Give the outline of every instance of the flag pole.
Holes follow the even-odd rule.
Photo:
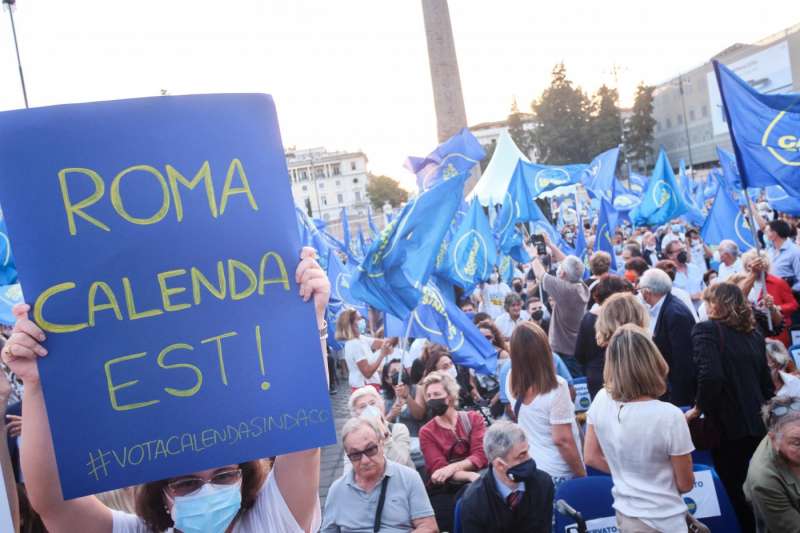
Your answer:
[[[760,258],[762,253],[762,247],[755,228],[755,219],[752,207],[752,202],[747,187],[744,185],[743,190],[745,196],[749,218],[749,224],[753,238],[758,257]],[[773,330],[772,316],[769,307],[766,308],[767,314],[768,326],[769,330]],[[766,292],[766,272],[762,270],[761,273],[761,281],[764,292]],[[727,194],[724,190],[722,194]]]
[[[544,307],[545,304],[543,296],[542,281],[541,279],[537,279],[537,284],[539,295],[540,301]],[[530,241],[531,236],[525,223],[521,224],[525,236],[526,242]],[[538,253],[537,256],[538,259]]]
[[[750,227],[758,257],[761,257],[762,249],[755,228],[755,219],[752,208],[752,202],[749,195],[746,171],[738,145],[736,141],[732,123],[726,100],[725,92],[722,86],[719,69],[719,62],[715,60],[711,60],[717,82],[723,106],[724,117],[728,125],[729,133],[731,139],[737,166],[741,177],[742,187],[746,200],[748,213],[750,218]],[[772,331],[773,327],[772,318],[769,307],[767,309],[768,328]],[[766,293],[766,274],[763,270],[761,273],[761,282],[764,290]]]

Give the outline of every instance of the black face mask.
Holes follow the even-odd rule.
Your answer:
[[[531,312],[531,318],[534,320],[538,321],[543,319],[544,313],[542,309],[538,309]]]
[[[677,261],[681,263],[682,264],[686,264],[688,260],[688,256],[686,251],[680,251],[677,255]]]
[[[448,403],[446,399],[432,399],[427,401],[427,404],[431,414],[434,417],[438,416],[442,416],[448,409]]]
[[[522,292],[522,285],[520,284],[514,284],[513,287],[514,291],[518,292],[518,293]]]
[[[537,469],[535,461],[531,458],[507,470],[506,475],[514,482],[527,481],[535,478]]]

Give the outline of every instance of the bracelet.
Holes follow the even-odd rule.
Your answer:
[[[328,337],[328,324],[326,320],[323,320],[323,324],[322,325],[319,329],[319,335],[321,340],[326,340]]]

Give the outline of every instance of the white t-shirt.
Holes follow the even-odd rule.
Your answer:
[[[504,312],[504,302],[505,298],[511,291],[510,287],[505,282],[500,282],[496,284],[486,283],[481,293],[482,302],[481,306],[481,310],[489,314],[493,320]]]
[[[730,266],[728,266],[721,262],[718,268],[718,276],[715,282],[722,282],[727,280],[731,276],[738,273],[743,271],[743,267],[740,258],[737,258],[735,262]]]
[[[783,380],[783,386],[775,392],[776,396],[788,396],[795,397],[800,396],[800,379],[790,374],[781,371],[779,372],[782,382]]]
[[[264,532],[277,533],[303,533],[303,529],[298,524],[288,507],[282,495],[272,472],[270,472],[267,479],[258,495],[254,506],[234,525],[232,533],[260,533]],[[138,516],[120,511],[112,510],[113,528],[111,533],[154,533]],[[318,500],[310,531],[317,531],[321,524],[321,513]],[[172,532],[173,528],[169,528],[166,532]]]
[[[361,371],[357,366],[357,362],[365,360],[370,364],[374,363],[380,356],[379,351],[374,352],[370,349],[374,339],[366,336],[362,335],[360,337],[346,341],[344,346],[345,360],[347,364],[349,375],[349,385],[354,388],[359,388],[369,384],[380,384],[381,380],[381,367],[379,366],[376,370],[369,378],[365,378]]]
[[[623,403],[613,400],[603,388],[595,396],[587,415],[587,423],[593,426],[613,479],[614,508],[625,515],[639,519],[660,531],[687,531],[684,517],[687,509],[676,485],[670,457],[690,454],[694,449],[685,417],[679,408],[671,404],[657,400]]]
[[[539,469],[547,473],[552,477],[573,478],[574,474],[569,466],[562,457],[552,438],[552,426],[560,424],[571,424],[572,431],[578,451],[582,456],[582,447],[577,425],[575,419],[575,410],[566,380],[557,375],[557,387],[549,392],[536,396],[530,404],[521,404],[518,423],[525,432],[530,448],[530,455],[535,461]],[[506,393],[511,407],[515,406],[516,400],[513,396],[510,385],[511,379],[507,379],[505,383]]]
[[[412,366],[414,361],[420,358],[424,349],[428,343],[428,339],[424,338],[417,338],[410,346],[409,350],[404,353],[402,364],[405,368],[410,369]]]

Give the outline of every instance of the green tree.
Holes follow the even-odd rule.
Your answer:
[[[481,172],[485,171],[485,170],[492,158],[496,148],[497,144],[496,142],[492,142],[492,143],[484,148],[485,152],[485,156],[480,162]]]
[[[633,167],[640,171],[646,171],[653,160],[654,151],[652,147],[654,129],[656,122],[653,116],[653,95],[654,87],[646,85],[641,81],[637,88],[631,117],[626,121],[625,142],[626,156]]]
[[[533,137],[530,130],[524,129],[522,120],[523,116],[517,105],[516,98],[513,98],[510,112],[507,118],[508,130],[512,139],[519,149],[527,156],[534,147]]]
[[[581,88],[575,87],[567,77],[566,68],[562,62],[553,68],[551,84],[532,105],[537,124],[533,132],[533,141],[539,162],[550,164],[587,163],[592,157],[589,141],[590,101]]]
[[[590,142],[592,156],[596,155],[619,145],[622,139],[620,112],[617,106],[618,94],[617,89],[611,89],[603,84],[594,96],[592,117],[590,123]]]
[[[400,187],[398,181],[384,175],[374,175],[370,174],[368,178],[367,189],[367,194],[374,209],[379,209],[388,201],[394,208],[408,200],[408,192]]]

